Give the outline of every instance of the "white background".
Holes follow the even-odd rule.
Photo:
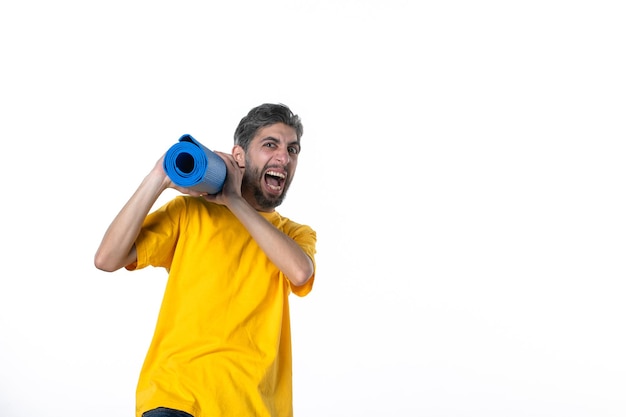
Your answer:
[[[0,295],[0,416],[133,416],[135,384],[152,332],[167,275],[159,269],[107,274],[93,268],[93,255],[108,224],[163,152],[186,132],[213,149],[230,151],[235,124],[252,107],[263,102],[284,102],[303,118],[305,130],[298,172],[281,213],[318,231],[318,270],[314,291],[305,298],[291,297],[296,417],[341,416],[513,417],[518,416],[614,417],[626,415],[625,193],[626,17],[618,1],[278,1],[4,1],[0,7],[0,116],[2,199]]]

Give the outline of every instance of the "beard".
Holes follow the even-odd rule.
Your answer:
[[[264,180],[264,176],[263,172],[268,168],[266,167],[262,170],[256,167],[252,168],[250,163],[246,160],[246,169],[242,181],[243,188],[251,191],[254,198],[259,207],[265,210],[273,209],[281,205],[285,198],[291,181],[291,176],[289,176],[283,185],[283,189],[280,195],[276,196],[268,196],[264,193],[261,185]]]

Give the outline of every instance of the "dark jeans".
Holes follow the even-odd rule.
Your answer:
[[[185,412],[178,410],[160,407],[155,409],[147,411],[148,412],[143,413],[142,417],[193,417],[193,416]]]

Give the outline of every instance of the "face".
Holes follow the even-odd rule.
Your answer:
[[[251,142],[245,155],[245,171],[242,186],[242,193],[249,202],[256,203],[255,208],[261,211],[272,211],[283,202],[296,170],[300,148],[295,129],[282,123],[278,123],[259,129]]]

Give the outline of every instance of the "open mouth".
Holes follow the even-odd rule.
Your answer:
[[[272,170],[268,170],[264,176],[266,185],[269,190],[278,193],[282,190],[285,182],[286,177],[284,173],[277,171]]]

